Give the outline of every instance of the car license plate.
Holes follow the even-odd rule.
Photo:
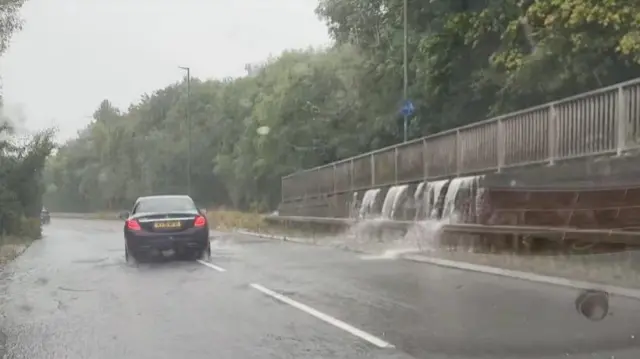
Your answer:
[[[157,229],[171,229],[180,228],[181,226],[181,222],[179,221],[171,221],[167,222],[155,222],[154,224],[154,228]]]
[[[172,249],[168,249],[170,250],[164,250],[161,252],[164,257],[166,257],[171,256],[175,254],[175,251]]]

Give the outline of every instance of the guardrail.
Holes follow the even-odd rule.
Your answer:
[[[120,220],[117,213],[111,213],[107,212],[103,213],[69,213],[55,212],[51,212],[50,215],[53,218],[58,218],[81,219],[89,219],[112,220]]]
[[[640,232],[615,230],[585,229],[562,227],[527,226],[497,225],[463,224],[443,224],[439,231],[451,234],[498,235],[508,235],[534,237],[542,237],[559,240],[580,238],[580,241],[598,243],[613,243],[635,245],[640,245]],[[284,224],[313,224],[347,228],[357,223],[357,220],[345,218],[304,217],[299,216],[268,216],[264,218],[269,222]],[[403,221],[381,219],[370,222],[373,227],[406,230],[420,222],[412,221]]]
[[[356,191],[377,187],[476,174],[535,164],[553,164],[557,161],[584,157],[617,154],[640,147],[640,78],[629,81],[472,124],[314,168],[295,173],[282,178],[282,202],[286,203],[319,196]]]

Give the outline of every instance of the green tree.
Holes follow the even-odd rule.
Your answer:
[[[45,190],[43,179],[43,172],[46,158],[52,151],[54,146],[52,140],[53,132],[47,131],[34,135],[26,144],[16,144],[11,138],[12,131],[9,125],[5,124],[0,127],[0,136],[8,135],[0,144],[0,236],[11,235],[39,237],[40,233],[39,217],[42,206],[42,196]],[[36,218],[35,223],[26,221],[27,218]]]
[[[35,238],[40,236],[40,224],[39,217],[42,206],[42,196],[44,191],[43,174],[46,159],[54,148],[52,140],[53,134],[51,130],[44,131],[33,136],[26,141],[19,141],[15,136],[9,119],[2,115],[3,101],[0,93],[0,238],[6,235],[12,235]],[[22,23],[17,13],[25,0],[2,0],[0,4],[0,56],[4,53],[9,46],[12,34],[21,28]]]
[[[242,209],[273,209],[280,200],[280,176],[302,169],[316,166],[399,142],[402,138],[401,118],[398,114],[403,92],[403,0],[319,0],[318,10],[336,43],[329,48],[285,51],[281,56],[246,66],[247,75],[241,78],[202,81],[193,79],[189,104],[184,81],[143,96],[123,112],[105,100],[98,106],[91,124],[47,162],[46,176],[48,183],[46,200],[50,207],[62,210],[96,210],[128,207],[138,195],[186,192],[186,167],[188,152],[186,110],[189,105],[192,123],[192,174],[193,196],[203,205],[233,206]],[[411,138],[486,119],[487,117],[640,76],[639,3],[608,0],[484,0],[428,1],[408,0],[409,95],[418,108],[410,124]],[[269,128],[269,134],[259,135],[258,128]]]
[[[22,22],[18,14],[19,9],[21,8],[25,1],[26,0],[2,0],[0,3],[0,56],[6,51],[9,46],[11,37],[15,31],[21,30]]]

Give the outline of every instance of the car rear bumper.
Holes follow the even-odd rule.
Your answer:
[[[169,250],[173,250],[178,253],[188,251],[205,250],[209,245],[209,235],[208,230],[197,231],[197,232],[182,234],[161,234],[145,232],[138,234],[128,233],[125,238],[128,250],[134,253],[153,252]]]

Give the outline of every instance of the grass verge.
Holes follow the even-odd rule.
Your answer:
[[[314,228],[298,224],[297,226],[291,227],[271,222],[265,221],[266,214],[244,212],[229,210],[207,210],[207,217],[210,223],[210,228],[214,230],[226,231],[241,230],[245,230],[261,234],[278,235],[286,236],[311,237],[321,234]]]
[[[5,264],[11,261],[23,253],[29,246],[35,240],[27,237],[21,237],[8,235],[6,236],[0,236],[0,267]]]
[[[247,213],[238,211],[222,210],[209,210],[207,213],[207,217],[211,225],[211,229],[214,229],[226,231],[237,229],[244,229],[259,232],[263,232],[269,229],[269,226],[265,220],[263,215],[256,213]]]
[[[0,245],[0,266],[1,266],[11,261],[17,257],[25,251],[28,247],[28,243],[18,243],[14,244],[8,244]]]

